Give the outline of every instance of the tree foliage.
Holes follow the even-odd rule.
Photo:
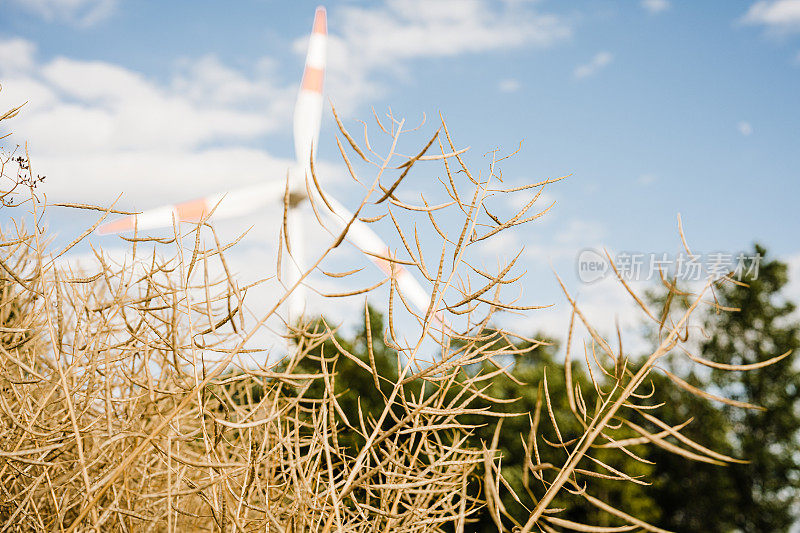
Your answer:
[[[755,251],[761,259],[757,274],[754,270],[745,280],[749,286],[735,285],[723,287],[718,296],[722,304],[739,310],[710,318],[706,325],[710,337],[702,346],[702,356],[714,362],[741,365],[754,365],[784,354],[789,355],[755,372],[729,372],[714,368],[710,379],[721,391],[736,400],[753,404],[763,408],[743,410],[724,405],[720,407],[729,423],[728,443],[738,455],[747,459],[750,463],[730,465],[728,474],[731,490],[732,527],[745,531],[788,531],[797,516],[798,491],[800,487],[800,461],[797,438],[800,427],[800,374],[796,369],[797,352],[800,347],[800,325],[793,316],[796,307],[781,294],[788,281],[788,269],[786,264],[776,260],[766,260],[767,252],[763,246],[756,246]]]
[[[594,479],[590,490],[602,500],[656,526],[673,531],[733,532],[787,531],[795,518],[798,488],[797,435],[800,424],[798,405],[800,382],[792,355],[752,372],[686,366],[681,363],[682,354],[672,354],[660,365],[678,374],[691,386],[710,385],[714,394],[759,406],[764,409],[742,409],[687,392],[662,373],[651,373],[649,404],[659,406],[661,419],[674,427],[689,422],[680,432],[688,438],[722,454],[743,460],[723,465],[691,461],[659,446],[635,446],[631,448],[640,458],[597,450],[593,457],[644,482],[640,484],[613,479]],[[460,420],[472,427],[468,444],[478,450],[496,445],[505,486],[501,492],[503,528],[524,522],[535,500],[532,489],[538,481],[532,473],[530,432],[545,381],[551,399],[544,412],[551,411],[564,436],[579,431],[579,423],[568,405],[563,360],[559,358],[557,341],[510,340],[516,353],[505,357],[508,375],[500,373],[489,382],[484,392],[501,403],[492,402],[494,412],[509,416],[501,418],[472,413]],[[773,260],[761,264],[757,278],[747,279],[747,285],[735,284],[718,288],[715,295],[720,306],[739,310],[709,315],[705,325],[708,337],[698,346],[700,358],[722,365],[756,365],[798,348],[800,327],[791,317],[795,307],[780,295],[787,281],[787,265]],[[301,373],[319,366],[318,357],[344,349],[367,363],[371,359],[381,375],[394,380],[400,363],[398,355],[383,340],[383,316],[370,309],[370,328],[362,327],[351,336],[336,336],[338,347],[329,339],[296,368]],[[375,418],[385,406],[385,396],[378,393],[369,373],[351,359],[339,357],[336,370],[335,392],[344,412]],[[617,526],[622,523],[567,493],[560,496],[555,506],[565,509],[562,518],[599,526]],[[558,465],[566,458],[553,428],[542,423],[539,432],[544,445],[537,446],[540,463]],[[472,517],[471,531],[496,531],[498,523],[486,506]],[[572,382],[592,386],[583,366],[571,362]],[[361,443],[358,433],[343,431],[338,437],[355,451]],[[495,370],[487,361],[465,370],[464,376]],[[484,479],[474,479],[473,495],[487,490]],[[653,433],[658,430],[648,420],[636,420]],[[421,384],[408,388],[422,395]],[[478,399],[473,408],[489,407]],[[763,247],[756,247],[756,254],[767,255]],[[368,335],[372,340],[372,354],[368,353]],[[687,305],[677,296],[678,308]],[[655,298],[663,305],[668,297]]]

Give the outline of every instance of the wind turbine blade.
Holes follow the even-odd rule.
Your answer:
[[[345,238],[358,248],[382,271],[388,276],[392,275],[393,270],[398,290],[402,293],[403,298],[416,308],[422,318],[426,315],[430,302],[430,295],[418,282],[410,272],[399,263],[392,263],[382,257],[391,257],[391,251],[382,239],[366,224],[356,218],[351,225]],[[344,229],[352,217],[352,213],[326,192],[325,197],[333,210],[331,213],[322,201],[316,202],[326,212],[339,230]],[[437,313],[434,317],[438,322],[443,322],[442,318]]]
[[[179,222],[197,222],[213,210],[213,219],[218,220],[248,214],[268,203],[277,201],[283,197],[285,189],[285,185],[279,181],[275,181],[250,187],[242,188],[222,194],[218,194],[178,204],[164,206],[144,211],[141,213],[114,220],[100,226],[96,231],[100,234],[110,234],[131,231],[135,228],[139,230],[147,230],[172,226],[173,219]]]
[[[323,7],[318,7],[316,11],[312,33],[310,38],[303,77],[294,112],[294,141],[297,161],[303,170],[308,167],[312,151],[316,149],[319,134],[323,104],[322,94],[326,60],[326,51],[327,31],[326,12]]]

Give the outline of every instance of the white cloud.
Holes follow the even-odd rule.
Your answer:
[[[646,186],[655,183],[658,179],[656,175],[649,173],[643,174],[636,180],[641,185]]]
[[[737,128],[740,134],[744,136],[748,136],[752,134],[753,130],[752,126],[749,122],[745,121],[741,121],[737,124]]]
[[[613,275],[608,275],[590,284],[584,283],[570,277],[573,266],[563,262],[557,269],[557,274],[565,284],[572,298],[576,300],[580,310],[594,329],[616,348],[617,343],[616,328],[618,324],[623,337],[623,344],[626,354],[637,355],[643,353],[650,348],[650,343],[642,336],[642,324],[648,319],[626,290]],[[544,297],[534,291],[528,295],[523,295],[522,303],[529,305],[553,305],[547,308],[530,312],[526,316],[510,317],[505,325],[516,331],[528,334],[542,333],[565,343],[567,337],[571,311],[571,307],[563,293],[559,288],[558,293]],[[583,358],[583,342],[589,338],[589,333],[580,319],[576,318],[572,349],[574,357]],[[536,285],[541,286],[552,283],[557,285],[555,274],[543,272],[537,279]],[[650,285],[646,282],[628,282],[639,295]],[[562,344],[561,353],[566,348]]]
[[[328,69],[329,92],[337,105],[345,109],[361,99],[380,95],[386,85],[376,81],[376,74],[406,75],[407,61],[416,59],[451,57],[464,54],[489,52],[526,46],[545,47],[569,38],[572,31],[570,26],[563,18],[533,10],[523,2],[506,2],[496,5],[480,0],[445,0],[434,2],[423,0],[389,0],[380,7],[342,7],[335,12],[330,27]],[[297,39],[295,49],[299,52],[305,50],[306,39]]]
[[[377,9],[350,7],[343,11],[343,38],[352,46],[357,46],[361,57],[370,62],[383,63],[402,58],[429,57],[446,57],[472,52],[480,52],[524,45],[547,46],[570,35],[570,29],[555,15],[541,15],[518,4],[491,6],[481,0],[449,0],[434,2],[423,0],[388,0],[383,8]]]
[[[582,249],[595,248],[602,249],[605,232],[605,228],[595,221],[575,219],[556,224],[548,233],[535,234],[530,231],[530,227],[525,228],[518,232],[520,242],[524,242],[525,250],[525,256],[531,261],[567,261],[571,268]],[[553,212],[551,211],[546,216],[553,216]]]
[[[668,0],[642,0],[640,3],[641,7],[647,11],[652,14],[657,14],[667,10],[672,6]]]
[[[587,284],[570,277],[570,265],[561,262],[557,270],[581,310],[593,327],[616,347],[616,324],[618,323],[623,334],[623,343],[626,353],[640,354],[651,348],[651,342],[644,337],[642,325],[649,320],[612,273],[593,283]],[[556,304],[550,308],[534,311],[523,317],[509,317],[505,325],[523,333],[532,334],[541,332],[562,341],[566,340],[571,310],[563,294],[553,299],[543,297],[537,293],[550,281],[542,276],[534,285],[528,277],[528,285],[536,287],[530,295],[524,295],[523,304]],[[779,258],[789,266],[789,281],[783,293],[791,302],[800,302],[800,252]],[[582,357],[583,341],[589,334],[577,318],[572,350],[576,357]],[[645,290],[655,287],[650,281],[628,281],[631,288],[641,297]],[[688,286],[693,290],[698,290],[700,286]],[[800,318],[800,311],[796,311],[795,316]]]
[[[4,41],[0,41],[0,64],[5,72],[16,72],[22,70],[30,69],[33,65],[34,60],[35,46],[30,42],[23,39],[16,38]]]
[[[89,26],[105,19],[111,15],[116,5],[118,0],[8,0],[34,13],[49,21],[67,22],[81,26]]]
[[[800,0],[762,0],[751,5],[747,12],[740,21],[744,24],[765,26],[768,30],[779,33],[787,33],[800,31]]]
[[[505,93],[510,93],[518,91],[521,87],[521,83],[516,79],[510,78],[501,80],[498,84],[498,91]]]
[[[0,58],[11,58],[0,63],[0,75],[4,83],[0,107],[10,107],[29,101],[21,114],[11,123],[17,142],[28,141],[37,172],[49,176],[47,192],[52,200],[109,203],[124,189],[127,200],[143,206],[181,199],[174,194],[192,197],[235,183],[248,184],[268,176],[282,177],[289,163],[260,150],[239,148],[235,145],[257,139],[288,124],[296,88],[274,86],[267,76],[247,76],[224,66],[211,56],[184,65],[169,84],[160,84],[137,72],[110,63],[59,58],[38,63],[31,43],[17,39],[0,43]]]
[[[572,245],[577,249],[578,247],[582,248],[588,246],[597,246],[600,242],[605,232],[603,227],[593,220],[572,219],[561,228],[555,237],[555,241],[566,246]]]
[[[590,62],[578,66],[574,69],[573,74],[576,79],[584,79],[596,74],[610,64],[613,60],[613,55],[609,52],[603,51],[598,53],[592,58]]]
[[[510,214],[515,214],[523,208],[538,195],[535,202],[530,208],[526,216],[530,216],[535,213],[551,206],[556,200],[555,196],[549,192],[545,191],[540,191],[537,189],[530,189],[506,195],[506,200],[511,210]]]

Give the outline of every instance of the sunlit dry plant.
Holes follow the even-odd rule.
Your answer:
[[[476,401],[498,404],[486,391],[493,378],[508,374],[508,356],[523,357],[541,343],[495,327],[493,319],[497,312],[528,313],[538,307],[506,296],[523,281],[515,268],[519,255],[491,272],[470,262],[472,246],[540,217],[551,207],[537,205],[544,187],[560,178],[508,189],[497,166],[505,156],[491,151],[487,170],[473,173],[463,158],[466,150],[456,146],[444,121],[413,156],[400,153],[404,134],[416,131],[390,114],[374,123],[387,142],[351,134],[337,118],[340,155],[353,181],[363,187],[361,201],[342,231],[329,227],[330,239],[299,280],[267,306],[246,298],[254,284],[241,285],[225,261],[230,245],[221,243],[207,217],[198,224],[176,225],[170,239],[137,234],[126,239],[130,251],[121,266],[97,250],[92,271],[74,269],[63,258],[113,210],[74,204],[51,208],[94,209],[99,221],[61,249],[49,249],[39,222],[48,202],[31,193],[24,206],[32,216],[31,230],[4,228],[0,250],[0,354],[0,462],[0,530],[333,531],[466,531],[476,510],[488,505],[499,529],[604,531],[659,530],[591,496],[591,477],[606,476],[625,482],[640,481],[593,458],[595,448],[611,448],[635,457],[631,448],[645,444],[661,446],[692,459],[710,462],[736,461],[682,437],[680,429],[660,422],[643,386],[663,355],[688,343],[690,315],[704,302],[703,290],[680,318],[655,317],[631,290],[631,294],[661,330],[661,343],[648,359],[635,365],[596,331],[570,297],[574,315],[590,332],[585,359],[599,374],[588,387],[572,382],[567,351],[568,402],[583,431],[575,435],[561,434],[545,380],[528,439],[530,476],[527,498],[530,517],[525,524],[510,524],[499,495],[512,489],[504,478],[497,445],[501,430],[480,448],[467,444],[473,428],[464,420],[476,414],[496,420],[516,414],[476,407]],[[366,360],[348,351],[336,338],[337,325],[326,319],[287,324],[287,344],[269,352],[253,343],[295,288],[311,275],[358,281],[359,270],[332,273],[325,266],[355,220],[394,227],[398,249],[377,257],[389,276],[383,281],[326,298],[388,293],[386,332],[376,332],[397,354],[397,373],[381,374],[373,357],[372,334],[367,334]],[[355,361],[382,408],[378,416],[343,410],[335,391],[338,362]],[[552,500],[564,491],[586,500],[629,525],[601,530],[562,519]],[[437,205],[424,196],[415,204],[397,197],[411,171],[437,177],[448,200]],[[404,274],[424,280],[431,299],[426,313],[419,313],[397,286]],[[538,426],[551,423],[558,441],[547,443],[564,451],[563,465],[540,462]],[[496,211],[490,199],[505,194],[527,194],[523,207],[509,216]],[[307,187],[314,213],[327,201],[312,161]],[[291,244],[284,236],[275,262],[291,257]],[[19,179],[4,166],[4,175],[19,194]],[[357,447],[341,442],[344,430],[357,436]],[[371,311],[364,305],[364,323],[369,333]],[[651,433],[639,422],[642,418],[660,429]],[[18,165],[32,175],[27,155]],[[706,394],[674,378],[695,394]]]

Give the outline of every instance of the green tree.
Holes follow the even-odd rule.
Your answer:
[[[671,531],[684,532],[725,533],[735,530],[735,481],[731,475],[731,467],[689,460],[653,445],[648,451],[647,459],[654,463],[649,480],[653,484],[648,493],[658,504],[660,516],[654,524]],[[736,455],[729,441],[730,422],[723,411],[709,400],[682,390],[664,376],[656,373],[651,375],[654,385],[654,394],[650,403],[661,405],[659,413],[663,421],[674,426],[692,420],[680,433],[692,440],[717,452],[731,456]],[[703,388],[709,384],[691,374],[682,378],[693,386]]]
[[[369,312],[370,327],[364,323],[350,336],[344,336],[334,333],[335,342],[329,338],[312,349],[299,361],[293,372],[300,374],[320,373],[324,363],[332,377],[332,386],[341,410],[347,417],[349,424],[358,427],[358,413],[361,412],[366,420],[377,420],[386,406],[386,399],[391,394],[392,384],[397,380],[399,364],[397,352],[386,346],[383,336],[384,330],[383,315],[370,307]],[[358,432],[349,428],[338,412],[335,417],[339,426],[336,439],[346,455],[355,456],[366,441]],[[370,341],[373,362],[380,378],[380,391],[376,388],[372,373],[348,357],[341,355],[343,350],[370,365],[368,337]],[[319,379],[313,381],[304,395],[308,398],[323,398],[325,383]],[[324,318],[319,318],[306,327],[321,332],[327,327]],[[385,425],[390,427],[395,421],[391,416],[386,418]],[[408,390],[414,391],[418,390],[412,383]]]
[[[504,526],[510,528],[526,521],[531,509],[535,504],[528,491],[541,494],[542,484],[529,472],[525,473],[528,458],[522,441],[527,441],[545,371],[552,409],[563,436],[579,433],[580,425],[568,406],[563,363],[557,360],[558,343],[550,342],[532,344],[526,341],[512,341],[507,337],[501,340],[489,330],[484,333],[489,342],[514,344],[511,351],[516,353],[496,362],[508,366],[508,375],[497,375],[485,384],[489,387],[483,393],[504,402],[499,404],[478,398],[471,404],[471,409],[490,408],[494,412],[518,415],[503,418],[498,448],[504,478],[521,502],[503,485],[501,497],[507,515],[502,518]],[[369,335],[372,340],[372,357],[379,374],[386,379],[381,381],[383,395],[377,391],[371,373],[348,357],[337,356],[335,367],[329,365],[329,371],[335,374],[332,385],[341,409],[350,416],[361,411],[366,419],[377,419],[386,405],[385,400],[397,375],[399,362],[396,351],[386,346],[383,339],[384,322],[381,314],[371,308],[369,332],[365,325],[357,329],[352,336],[336,336],[338,347],[329,339],[310,351],[294,370],[298,373],[319,373],[323,359],[330,365],[340,347],[366,363],[371,361],[366,341]],[[655,521],[659,515],[658,505],[647,494],[647,488],[621,480],[591,479],[589,483],[592,494],[646,521]],[[622,525],[620,521],[598,510],[579,497],[565,494],[556,503],[556,507],[564,508],[563,518],[599,525]],[[467,440],[471,447],[478,450],[490,447],[499,419],[493,416],[473,414],[463,416],[461,421],[475,427]],[[542,437],[553,444],[558,441],[544,409],[539,430],[539,451],[542,462],[560,466],[566,458],[565,450],[548,446]],[[649,474],[651,466],[634,461],[615,450],[598,449],[592,455],[604,462],[635,476]],[[346,455],[354,456],[363,444],[363,437],[341,425],[337,438]],[[487,507],[474,514],[468,529],[472,531],[498,531]],[[318,379],[304,395],[309,398],[322,397],[324,384]],[[487,373],[497,369],[489,363],[466,368],[464,373],[474,375],[481,370]],[[591,387],[579,364],[573,363],[573,379]],[[477,495],[484,489],[483,480],[475,477],[470,493]],[[410,391],[422,391],[420,384],[411,384]],[[315,327],[323,328],[321,319]]]
[[[747,265],[745,280],[749,287],[733,284],[722,287],[718,294],[721,304],[740,310],[709,318],[707,329],[711,337],[702,346],[702,356],[715,362],[742,365],[752,365],[789,352],[789,356],[756,371],[731,373],[714,369],[710,380],[730,398],[762,406],[764,410],[738,409],[725,405],[722,409],[731,423],[731,444],[736,453],[751,462],[728,467],[735,496],[731,504],[735,511],[734,522],[737,529],[747,532],[787,532],[797,516],[798,490],[800,486],[800,458],[798,454],[800,375],[796,367],[797,351],[800,346],[800,324],[791,318],[796,306],[780,294],[788,282],[788,269],[786,264],[776,260],[766,260],[767,253],[764,247],[756,245],[754,252],[760,258],[759,265]]]
[[[712,364],[682,375],[682,379],[695,386],[737,401],[761,406],[764,410],[744,409],[699,397],[674,386],[666,376],[653,374],[656,390],[652,401],[663,404],[661,411],[664,422],[678,424],[693,419],[682,431],[685,436],[718,452],[749,461],[722,466],[688,461],[656,447],[651,448],[647,458],[655,463],[652,494],[661,509],[660,527],[679,532],[787,532],[796,519],[800,473],[797,441],[800,419],[798,400],[800,380],[794,355],[800,343],[800,324],[791,316],[796,307],[780,294],[788,281],[787,265],[777,260],[767,260],[765,248],[756,246],[751,256],[760,258],[743,266],[743,284],[727,283],[714,289],[719,305],[733,310],[709,311],[705,321],[706,341],[699,345],[698,355]],[[748,371],[729,371],[712,365],[755,365],[786,353],[790,355],[768,366]],[[680,375],[682,354],[673,354],[664,364]],[[668,301],[667,295],[651,295],[653,302],[661,305]],[[677,295],[672,303],[684,308],[689,302]]]
[[[528,490],[541,495],[544,485],[530,473],[525,473],[528,459],[523,441],[527,441],[541,388],[542,395],[545,372],[553,416],[565,441],[581,433],[581,426],[569,406],[563,361],[558,357],[558,342],[545,339],[546,343],[533,346],[526,341],[514,342],[515,350],[521,352],[508,362],[510,377],[502,375],[495,377],[486,391],[487,395],[509,402],[494,406],[495,411],[521,415],[502,419],[501,436],[498,442],[503,476],[521,501],[517,501],[508,489],[501,492],[502,502],[509,517],[503,520],[503,525],[511,531],[515,522],[524,524],[536,502],[529,494]],[[658,506],[648,493],[648,487],[621,480],[594,478],[581,478],[586,481],[588,492],[613,506],[648,522],[655,522],[661,514]],[[595,526],[620,526],[626,523],[587,503],[583,498],[564,491],[554,502],[553,507],[565,510],[558,517]],[[568,457],[565,450],[548,444],[558,444],[558,438],[551,424],[547,408],[543,406],[538,430],[540,462],[560,467]],[[634,460],[617,450],[596,448],[591,455],[607,464],[632,476],[649,477],[652,466]],[[468,421],[478,426],[472,438],[473,446],[490,445],[498,420],[477,416]],[[497,527],[485,507],[475,518],[471,531],[497,531]],[[593,386],[578,362],[572,361],[572,379],[586,390]],[[581,466],[607,474],[612,473],[586,462]]]
[[[799,425],[797,414],[798,376],[793,372],[791,356],[771,366],[750,372],[702,371],[681,376],[689,383],[738,400],[764,406],[766,411],[743,410],[716,403],[682,390],[663,375],[652,373],[653,393],[647,403],[659,406],[663,421],[675,425],[693,419],[681,432],[697,442],[726,455],[750,459],[752,463],[723,466],[694,462],[654,446],[637,447],[635,451],[654,464],[644,464],[614,450],[596,449],[592,456],[631,475],[644,477],[652,486],[607,479],[589,479],[588,490],[593,495],[641,519],[673,531],[736,532],[786,531],[792,523],[798,476],[794,442]],[[535,345],[515,340],[513,351],[520,352],[499,363],[507,364],[510,376],[496,375],[483,393],[508,403],[492,404],[494,411],[521,415],[503,419],[498,448],[506,485],[500,491],[506,514],[501,520],[507,529],[525,520],[533,503],[532,494],[541,491],[541,484],[526,468],[525,442],[546,371],[553,413],[565,438],[580,430],[567,402],[563,363],[557,359],[557,343]],[[750,287],[728,286],[716,292],[721,304],[742,310],[708,318],[706,328],[710,335],[701,348],[700,356],[715,362],[746,365],[764,361],[798,346],[798,326],[789,320],[794,307],[777,297],[786,282],[786,266],[776,261],[762,264],[757,279],[748,280]],[[366,419],[379,417],[398,370],[398,354],[383,343],[383,316],[371,309],[369,330],[364,325],[351,336],[336,336],[337,343],[328,340],[311,351],[295,370],[300,373],[318,372],[321,364],[331,365],[338,402],[348,416],[360,411]],[[598,526],[613,526],[622,524],[576,497],[563,494],[555,504],[565,510],[561,517]],[[490,446],[499,419],[483,415],[468,415],[463,421],[474,426],[469,442],[474,449]],[[545,444],[558,440],[543,409],[539,451],[542,462],[561,466],[565,451]],[[367,338],[372,340],[372,359],[383,379],[378,393],[371,373],[347,357],[334,357],[341,348],[365,362],[370,362]],[[340,426],[339,443],[348,455],[353,456],[364,442],[359,434]],[[497,529],[487,507],[474,515],[470,531],[493,531]],[[572,364],[573,381],[592,387],[577,361]],[[322,396],[323,382],[316,380],[306,397]],[[476,479],[471,494],[482,490],[482,480]],[[465,374],[475,374],[480,368],[465,368]],[[479,399],[472,407],[490,406]],[[487,362],[484,371],[495,370]],[[512,496],[509,486],[522,502]]]

